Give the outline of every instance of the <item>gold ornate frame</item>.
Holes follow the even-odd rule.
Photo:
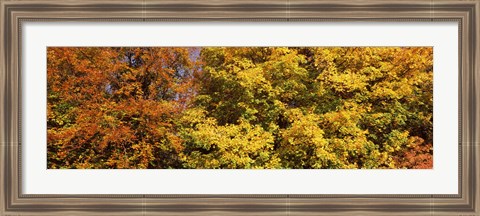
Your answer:
[[[184,0],[148,0],[138,1],[88,0],[64,1],[44,0],[0,0],[0,98],[2,102],[0,109],[0,215],[217,215],[388,215],[480,215],[479,162],[479,140],[478,125],[480,121],[479,109],[480,93],[479,64],[480,52],[479,27],[480,0],[395,0],[391,1],[365,0],[348,0],[344,1],[322,0],[277,1],[273,0],[208,0],[204,1]],[[22,193],[21,160],[21,70],[21,37],[22,23],[40,21],[44,22],[55,21],[116,22],[186,21],[190,22],[207,21],[227,21],[250,22],[262,21],[293,22],[303,21],[318,22],[368,21],[379,22],[429,22],[452,21],[458,22],[459,26],[459,124],[459,193],[455,195],[429,194],[415,195],[269,195],[147,195],[143,194],[131,195],[31,195]]]

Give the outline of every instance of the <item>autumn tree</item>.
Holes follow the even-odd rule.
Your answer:
[[[195,101],[197,106],[205,110],[208,118],[213,118],[221,125],[238,124],[247,122],[252,125],[260,125],[267,132],[274,136],[274,155],[280,159],[281,168],[405,168],[412,167],[410,161],[417,161],[419,167],[432,167],[432,142],[432,94],[433,90],[432,77],[432,48],[420,48],[383,47],[375,48],[312,48],[252,47],[232,48],[222,47],[202,49],[203,70],[196,80],[201,87]]]
[[[179,153],[183,150],[182,141],[178,138],[174,122],[175,116],[182,112],[191,93],[188,88],[191,78],[193,65],[189,57],[189,50],[185,48],[87,48],[76,47],[64,48],[52,47],[47,49],[48,73],[48,164],[49,168],[175,168],[181,164]]]

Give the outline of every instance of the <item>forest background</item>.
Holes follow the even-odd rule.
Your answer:
[[[110,169],[114,168],[149,169],[336,169],[418,168],[433,169],[433,47],[48,47],[47,52],[47,168]]]

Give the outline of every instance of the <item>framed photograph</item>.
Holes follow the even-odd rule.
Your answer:
[[[478,118],[479,1],[315,1],[142,1],[13,1],[1,1],[0,97],[4,104],[0,108],[0,177],[0,215],[369,215],[479,215]]]

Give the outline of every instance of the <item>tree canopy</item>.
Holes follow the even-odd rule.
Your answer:
[[[47,52],[47,139],[48,168],[78,168],[229,169],[326,169],[433,168],[433,47],[127,47],[48,47]]]

